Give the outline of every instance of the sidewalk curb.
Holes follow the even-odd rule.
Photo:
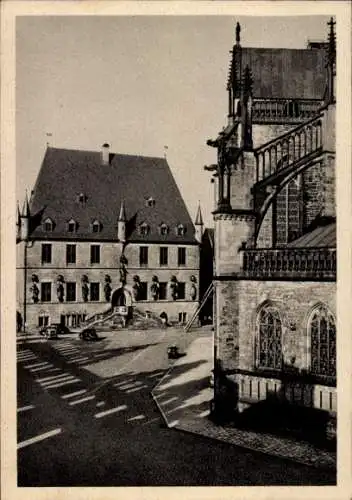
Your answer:
[[[171,428],[171,429],[179,431],[185,433],[200,436],[225,443],[229,445],[244,449],[245,450],[249,450],[269,456],[272,456],[279,459],[286,460],[290,462],[294,462],[321,470],[336,470],[336,464],[332,465],[325,464],[323,465],[316,464],[307,460],[307,461],[301,459],[278,453],[265,451],[265,450],[255,448],[254,446],[243,444],[231,443],[228,439],[217,436],[215,437],[200,431],[192,430],[186,428],[181,425],[178,425]]]

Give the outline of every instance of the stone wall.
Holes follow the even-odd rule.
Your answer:
[[[335,295],[336,287],[335,283],[313,282],[257,281],[237,281],[218,281],[216,285],[217,293],[217,313],[220,317],[218,322],[219,328],[218,337],[219,341],[218,352],[224,369],[236,369],[251,370],[255,368],[256,317],[258,309],[267,301],[273,302],[279,310],[282,318],[284,362],[290,363],[292,358],[295,357],[295,368],[309,369],[309,340],[307,336],[307,323],[309,315],[315,305],[321,302],[327,305],[336,318]]]

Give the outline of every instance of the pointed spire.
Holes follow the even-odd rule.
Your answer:
[[[21,215],[20,211],[19,204],[18,200],[17,200],[16,221],[17,226],[20,226],[21,222]]]
[[[29,217],[30,215],[29,203],[28,198],[28,194],[26,190],[26,192],[25,201],[24,201],[22,213],[22,217]]]
[[[240,45],[240,37],[241,27],[239,22],[237,22],[236,27],[236,44],[239,45]]]
[[[124,201],[122,200],[120,209],[120,213],[119,216],[118,221],[122,222],[126,222],[126,215]]]
[[[203,221],[201,210],[200,204],[198,204],[198,207],[195,221],[195,225],[202,225],[204,224]]]

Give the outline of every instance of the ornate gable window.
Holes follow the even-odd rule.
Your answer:
[[[141,235],[146,237],[149,232],[149,225],[145,222],[143,222],[139,227],[140,236]]]
[[[167,235],[169,231],[169,227],[164,223],[160,225],[160,234],[163,236],[167,236]]]
[[[145,200],[145,204],[147,207],[151,207],[155,206],[155,200],[154,198],[150,196],[150,197]]]
[[[54,229],[54,224],[53,220],[49,217],[45,219],[43,226],[44,231],[47,232],[52,232]]]
[[[336,330],[335,321],[333,316],[326,306],[320,305],[315,308],[310,317],[308,324],[308,330],[311,348],[311,370],[314,374],[335,377],[336,375]]]
[[[75,220],[74,219],[70,219],[67,224],[67,228],[68,232],[73,233],[77,231],[77,224]]]
[[[183,236],[186,232],[186,228],[182,225],[184,224],[179,224],[176,228],[176,235],[179,236]]]
[[[281,369],[282,363],[282,324],[279,312],[275,307],[266,304],[259,312],[257,319],[258,347],[258,352],[257,361],[260,368]]]
[[[94,220],[91,225],[92,229],[93,234],[94,233],[98,233],[100,232],[102,227],[101,223],[97,220]]]

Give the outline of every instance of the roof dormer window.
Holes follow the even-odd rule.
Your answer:
[[[73,233],[77,231],[77,224],[75,220],[74,219],[70,219],[67,224],[67,228],[68,232]]]
[[[186,232],[186,228],[181,224],[179,224],[176,228],[176,235],[179,236],[183,236]]]
[[[86,194],[81,192],[82,193],[79,193],[77,197],[77,201],[82,205],[83,205],[87,202],[87,198]]]
[[[145,236],[149,233],[149,228],[148,224],[144,222],[144,223],[141,224],[139,228],[140,232],[140,235]]]
[[[155,199],[152,197],[148,197],[150,198],[147,198],[145,203],[147,207],[154,207],[155,205]]]
[[[91,225],[92,229],[92,232],[95,233],[99,233],[101,231],[102,225],[98,220],[94,220]]]
[[[162,225],[161,223],[160,229],[160,233],[162,236],[166,236],[168,234],[169,230],[169,229],[167,225],[163,223]]]
[[[43,227],[45,232],[52,232],[54,228],[54,224],[53,220],[49,217],[46,219],[45,219]]]

